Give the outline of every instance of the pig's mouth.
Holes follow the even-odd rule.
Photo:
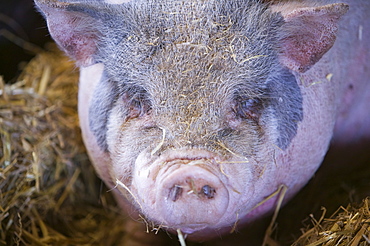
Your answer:
[[[198,151],[193,158],[187,153],[186,155],[179,152],[169,154],[170,159],[160,158],[149,165],[141,165],[142,168],[135,173],[133,180],[133,189],[137,195],[142,211],[147,218],[158,224],[163,228],[167,228],[173,230],[180,230],[186,234],[191,234],[207,228],[215,228],[219,227],[228,208],[230,199],[229,190],[220,176],[223,176],[215,167],[215,155],[205,151]]]

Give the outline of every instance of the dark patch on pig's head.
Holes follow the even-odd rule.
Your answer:
[[[106,137],[107,133],[107,125],[110,113],[115,101],[116,101],[119,94],[119,90],[116,84],[111,82],[107,80],[104,72],[103,75],[94,92],[89,110],[89,123],[90,129],[95,136],[97,140],[98,145],[102,150],[107,151],[108,149],[107,141]]]
[[[282,149],[286,149],[297,132],[298,124],[303,118],[303,101],[301,92],[296,80],[296,78],[288,69],[284,68],[281,71],[274,74],[268,79],[268,92],[270,96],[269,101],[269,105],[274,115],[277,126],[278,137],[276,141],[277,146]]]
[[[123,122],[149,114],[151,107],[151,103],[145,90],[139,87],[119,87],[118,84],[107,78],[105,71],[101,80],[95,89],[89,111],[89,123],[90,129],[95,136],[98,144],[101,149],[108,152],[107,134],[109,118],[112,109],[116,103],[120,100],[118,104],[124,107],[120,120]]]

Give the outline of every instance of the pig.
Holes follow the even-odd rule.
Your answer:
[[[135,223],[142,219],[147,227],[155,231],[161,228],[171,233],[179,233],[189,240],[204,241],[216,238],[249,224],[274,210],[280,200],[287,201],[305,185],[318,169],[332,140],[338,142],[354,142],[370,137],[370,118],[368,112],[370,101],[369,64],[367,60],[370,56],[370,2],[358,0],[290,1],[228,0],[115,0],[105,1],[82,0],[78,1],[34,0],[46,19],[50,34],[63,51],[76,61],[80,74],[78,111],[83,138],[94,167],[101,178],[116,194],[118,203],[131,218],[127,223],[133,234],[125,243],[152,243],[159,239],[152,233],[146,234]]]

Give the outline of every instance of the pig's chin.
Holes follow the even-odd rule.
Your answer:
[[[156,158],[152,157],[151,153],[144,153],[140,154],[136,161],[131,190],[135,195],[136,203],[143,214],[150,220],[159,226],[170,231],[175,231],[179,230],[183,233],[190,236],[217,230],[224,227],[228,227],[234,223],[236,218],[236,211],[233,210],[238,201],[240,196],[237,191],[239,187],[230,183],[229,178],[220,169],[219,163],[222,161],[214,154],[207,151],[191,149],[193,150],[175,151],[169,151]]]

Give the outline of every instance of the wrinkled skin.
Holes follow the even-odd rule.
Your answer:
[[[174,232],[180,230],[188,239],[202,241],[211,239],[253,221],[274,209],[279,198],[283,195],[285,202],[302,188],[313,175],[322,161],[332,139],[338,142],[355,142],[370,136],[370,118],[367,112],[370,102],[369,66],[366,61],[369,57],[370,21],[365,11],[370,11],[370,4],[363,1],[327,1],[314,4],[309,1],[265,4],[250,0],[230,2],[176,1],[124,1],[65,3],[55,1],[35,0],[46,18],[51,35],[65,52],[76,60],[81,69],[79,96],[79,115],[84,141],[97,171],[106,184],[115,189],[119,203],[134,220],[144,216],[148,224]]]

